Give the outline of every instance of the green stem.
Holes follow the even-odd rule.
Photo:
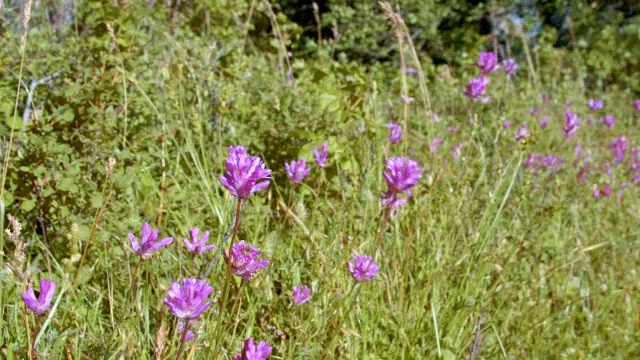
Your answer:
[[[220,303],[219,301],[220,312],[221,312],[227,300],[229,293],[230,284],[233,280],[232,265],[232,248],[237,236],[237,235],[239,229],[241,213],[241,203],[242,199],[238,198],[237,203],[235,217],[235,222],[227,256],[227,269],[224,283],[223,288],[223,293]],[[221,336],[222,330],[221,332],[220,325],[224,318],[220,316],[219,320],[216,324],[215,331],[215,344],[218,348],[220,346]]]
[[[183,331],[181,336],[180,337],[180,345],[177,353],[176,360],[179,360],[184,347],[185,341],[186,336],[188,331],[188,327],[191,319],[186,319],[184,323]]]

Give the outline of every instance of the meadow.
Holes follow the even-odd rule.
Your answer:
[[[110,4],[89,0],[77,12],[84,25],[55,28],[27,1],[21,14],[22,31],[3,33],[6,46],[0,51],[0,101],[3,171],[0,198],[0,354],[7,359],[616,359],[640,358],[640,257],[639,146],[640,94],[634,84],[602,81],[579,52],[515,38],[511,49],[474,34],[474,50],[460,56],[461,66],[436,65],[415,48],[403,14],[384,2],[377,8],[395,49],[393,60],[366,64],[349,60],[338,48],[339,37],[318,39],[313,55],[290,52],[297,30],[268,1],[232,2],[204,11],[205,17],[139,1]],[[260,20],[270,25],[271,33],[252,38],[251,24]]]

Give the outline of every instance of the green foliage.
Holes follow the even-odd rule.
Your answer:
[[[398,7],[411,31],[420,30],[414,41],[425,65],[435,121],[421,101],[422,91],[418,78],[406,77],[407,94],[417,100],[405,105],[395,43],[379,6],[368,1],[332,1],[322,20],[325,27],[337,22],[342,40],[320,48],[308,41],[305,28],[287,18],[283,2],[273,4],[283,38],[273,38],[263,1],[184,2],[173,21],[173,9],[159,3],[86,1],[78,4],[76,22],[55,29],[37,11],[27,41],[24,72],[15,121],[13,116],[20,63],[20,36],[8,30],[0,56],[0,136],[8,140],[14,127],[12,146],[5,139],[1,153],[8,166],[2,210],[22,222],[27,276],[16,267],[18,245],[3,236],[0,276],[0,353],[7,358],[26,358],[28,338],[20,296],[29,281],[44,276],[59,283],[55,308],[36,348],[41,356],[152,359],[163,344],[162,358],[175,357],[178,346],[177,324],[161,301],[173,279],[200,276],[213,260],[210,281],[219,302],[227,271],[220,254],[231,231],[235,203],[218,181],[228,146],[242,144],[264,159],[274,178],[268,190],[249,199],[243,206],[239,238],[258,246],[272,265],[249,284],[234,283],[230,304],[214,303],[198,324],[193,358],[229,357],[249,335],[274,345],[274,358],[467,358],[480,328],[480,358],[638,358],[637,303],[638,233],[638,191],[625,164],[613,168],[611,177],[598,168],[611,158],[608,148],[614,136],[625,134],[633,146],[638,142],[637,113],[632,107],[635,24],[611,15],[611,25],[577,32],[586,39],[600,39],[594,47],[554,48],[560,32],[546,26],[535,41],[511,43],[514,54],[531,45],[533,69],[522,57],[519,75],[509,80],[502,72],[491,75],[490,104],[470,103],[460,90],[476,72],[471,65],[483,44],[476,28],[487,7],[464,2],[398,1]],[[407,154],[419,162],[425,173],[408,204],[381,226],[384,159]],[[619,118],[615,129],[584,125],[572,141],[560,133],[567,100],[587,123],[586,98],[605,97],[606,112]],[[174,244],[143,263],[131,251],[127,233],[139,234],[141,223],[159,224],[161,237],[174,236]],[[322,170],[315,167],[302,185],[290,185],[284,173],[283,163],[300,158],[312,160],[311,149],[328,142],[330,165]],[[374,255],[382,271],[374,281],[355,286],[345,267],[352,253]],[[567,160],[558,173],[534,175],[520,164],[532,152],[557,154]],[[183,250],[182,239],[196,226],[209,231],[217,252],[194,258]],[[593,173],[586,185],[577,182],[578,168],[571,165],[576,143],[593,154]],[[291,288],[304,283],[313,288],[312,302],[299,307],[291,306]],[[519,145],[501,122],[528,123],[533,135]],[[388,145],[387,122],[403,123],[406,138],[397,146]],[[29,122],[22,124],[30,84],[57,72],[61,74],[35,88]],[[551,119],[548,130],[540,130],[528,110],[534,106]],[[612,185],[612,198],[592,199],[591,186]],[[445,139],[439,152],[431,153],[428,145],[435,136]],[[464,144],[458,162],[449,153],[458,142]],[[593,8],[577,8],[592,22]],[[295,52],[286,62],[281,44]],[[449,65],[433,65],[434,53]],[[111,157],[116,161],[112,173],[105,169]],[[550,104],[541,104],[541,94],[551,95]],[[34,317],[26,317],[33,339]],[[461,130],[451,134],[446,128],[458,125]],[[213,343],[219,330],[223,344]]]

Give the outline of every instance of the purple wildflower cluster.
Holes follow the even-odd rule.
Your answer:
[[[299,160],[294,160],[284,165],[287,176],[291,182],[295,184],[300,183],[310,174],[311,168],[307,166],[307,163],[305,159],[297,159]],[[328,156],[328,145],[325,143],[323,143],[320,150],[315,146],[312,152],[314,157],[315,163],[318,167],[323,168],[327,166]]]
[[[56,288],[56,283],[41,277],[40,280],[40,289],[39,294],[36,298],[34,290],[32,287],[28,287],[26,292],[22,294],[22,298],[27,308],[34,313],[40,316],[49,311]]]
[[[561,158],[554,155],[542,155],[538,153],[533,153],[528,156],[528,158],[523,162],[523,166],[527,168],[531,168],[531,174],[537,175],[542,170],[547,170],[551,174],[552,174],[558,171],[560,166],[566,161]]]
[[[388,187],[388,191],[383,195],[382,200],[384,206],[390,209],[394,209],[406,205],[407,199],[400,197],[404,192],[409,198],[411,195],[411,188],[417,184],[422,175],[421,170],[416,161],[410,159],[405,157],[393,157],[388,159],[385,165],[385,170],[383,175]]]
[[[130,233],[128,235],[131,245],[132,250],[144,260],[148,260],[151,257],[152,253],[163,247],[170,245],[173,241],[173,237],[167,237],[157,242],[159,231],[157,229],[152,231],[148,223],[143,223],[141,230],[141,235],[140,242],[134,234]]]
[[[354,279],[360,282],[369,281],[376,275],[379,270],[379,268],[376,264],[374,259],[370,256],[364,255],[353,255],[352,260],[348,264],[349,271]]]
[[[248,338],[245,342],[243,347],[241,353],[233,355],[232,360],[265,360],[270,356],[272,351],[272,347],[263,341],[256,344],[253,338]]]
[[[498,70],[500,66],[497,55],[492,52],[481,52],[476,62],[477,67],[480,72],[480,76],[471,79],[463,90],[463,94],[473,101],[479,100],[483,103],[488,103],[489,97],[484,96],[486,92],[487,86],[490,82],[488,76]],[[509,77],[514,76],[516,73],[519,67],[518,63],[513,59],[505,59],[502,63],[505,73]]]
[[[264,190],[269,186],[271,170],[265,168],[265,163],[258,157],[248,155],[246,148],[239,146],[232,146],[229,150],[228,157],[225,161],[226,172],[219,179],[222,184],[231,194],[239,199],[246,199],[253,193]]]
[[[292,300],[293,304],[298,305],[304,304],[304,303],[308,302],[311,298],[311,290],[308,286],[304,285],[298,285],[293,288],[292,293]]]
[[[588,102],[588,106],[590,111],[595,112],[603,109],[604,105],[604,101],[601,99],[590,99]]]
[[[398,144],[402,139],[403,135],[402,133],[402,129],[400,125],[395,123],[390,123],[386,125],[388,127],[390,132],[389,135],[389,142],[392,144]]]
[[[577,130],[580,125],[580,120],[576,114],[572,112],[567,111],[565,114],[565,123],[563,129],[563,133],[567,139],[571,139],[575,134]]]
[[[213,288],[204,281],[195,279],[185,278],[182,284],[175,281],[171,284],[167,295],[163,300],[177,318],[184,319],[196,319],[209,307],[210,303],[207,299],[213,292]]]
[[[230,266],[234,274],[240,277],[245,281],[250,281],[255,275],[257,271],[265,267],[269,264],[269,260],[258,260],[261,254],[259,250],[244,241],[241,241],[232,245],[230,254],[226,253],[224,255],[225,259]]]
[[[524,124],[523,124],[516,130],[515,135],[515,139],[518,143],[522,141],[526,138],[530,136],[530,133],[528,129],[528,125],[526,123]]]
[[[289,163],[285,163],[285,168],[287,175],[289,179],[292,183],[300,183],[303,179],[309,175],[311,169],[306,166],[306,160],[302,159],[294,160]]]

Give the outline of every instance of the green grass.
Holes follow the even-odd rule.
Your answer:
[[[109,93],[106,111],[76,115],[104,122],[104,137],[77,130],[85,149],[74,149],[66,162],[48,165],[43,189],[65,194],[44,210],[47,217],[61,214],[61,206],[70,208],[48,228],[48,248],[32,222],[24,221],[22,238],[30,245],[25,255],[31,281],[42,275],[59,283],[54,306],[46,319],[36,348],[41,358],[156,359],[158,333],[166,331],[161,358],[173,358],[178,348],[177,323],[162,301],[172,280],[200,276],[215,258],[209,281],[219,301],[227,273],[218,251],[193,259],[181,244],[191,226],[209,230],[218,250],[229,245],[223,239],[231,233],[235,203],[219,182],[228,145],[242,144],[264,159],[275,178],[268,190],[254,195],[243,205],[239,238],[260,248],[271,265],[248,284],[237,282],[227,306],[212,305],[197,324],[197,340],[186,349],[190,359],[230,358],[249,336],[272,344],[274,359],[469,359],[474,342],[478,342],[478,359],[631,359],[640,356],[639,244],[637,186],[626,186],[621,205],[615,199],[624,182],[630,182],[628,163],[615,167],[612,179],[603,175],[603,162],[613,159],[607,147],[616,135],[625,135],[633,146],[638,143],[637,114],[630,104],[634,100],[626,90],[582,90],[580,78],[544,79],[541,89],[528,82],[525,66],[510,86],[501,73],[491,75],[489,105],[470,104],[460,92],[474,70],[455,78],[428,74],[431,105],[443,122],[429,120],[420,101],[410,105],[403,143],[389,146],[386,125],[392,115],[404,122],[397,69],[379,65],[368,68],[326,59],[294,59],[295,84],[286,84],[272,55],[244,53],[239,47],[215,55],[204,40],[179,38],[153,49],[144,61],[155,68],[152,72],[130,59],[139,49],[104,60],[111,74],[120,73]],[[19,297],[26,283],[9,265],[15,261],[12,245],[4,239],[0,340],[4,357],[26,358],[28,347],[24,305]],[[383,173],[385,159],[394,155],[412,156],[423,168],[423,177],[410,201],[383,226],[380,195],[385,189]],[[176,242],[142,264],[130,249],[127,232],[137,234],[143,221],[160,225],[161,236],[173,236]],[[330,165],[321,172],[316,166],[303,184],[291,185],[284,175],[283,163],[300,157],[312,161],[311,148],[329,142]],[[355,284],[346,267],[353,253],[373,255],[382,271],[370,282]],[[566,161],[555,175],[533,176],[521,163],[532,152],[562,156]],[[616,115],[619,123],[611,131],[600,125],[586,125],[588,97],[605,97],[605,112]],[[572,150],[577,143],[593,153],[592,174],[586,184],[578,184]],[[51,169],[62,172],[76,162],[84,169],[75,194],[62,189]],[[584,123],[573,140],[566,140],[562,134],[565,101],[570,101]],[[43,125],[57,122],[52,110],[44,110],[40,122],[18,137],[18,145],[30,150]],[[312,287],[312,300],[300,306],[291,305],[291,289],[300,283]],[[17,193],[4,211],[34,219],[33,210],[25,210]],[[590,185],[607,183],[614,187],[611,198],[593,199]],[[515,128],[526,121],[533,133],[525,145],[512,139]],[[537,107],[552,121],[545,131],[529,113],[529,107]],[[437,135],[445,140],[438,154],[429,153],[429,142]],[[463,142],[462,157],[455,162],[449,153],[452,144]],[[408,78],[409,94],[420,99],[419,80]],[[103,169],[109,156],[118,160],[108,180]],[[126,104],[127,111],[109,115],[109,106]],[[80,269],[78,259],[91,239],[92,244]],[[78,79],[87,89],[102,80]],[[211,56],[220,55],[222,64],[211,69]],[[504,118],[515,122],[511,130],[501,129]],[[552,96],[549,105],[541,105],[542,93]],[[32,339],[35,318],[27,315]],[[459,133],[451,134],[445,129],[459,124]],[[9,166],[9,177],[20,170],[16,164]],[[82,104],[90,109],[93,99],[89,95]],[[23,161],[16,150],[11,161]],[[218,328],[222,344],[214,344]],[[138,291],[131,291],[135,275]]]

